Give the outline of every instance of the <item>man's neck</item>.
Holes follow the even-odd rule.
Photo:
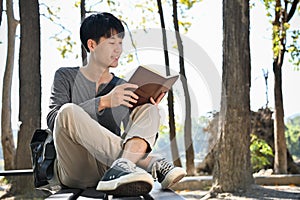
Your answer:
[[[100,85],[103,84],[108,83],[112,80],[113,76],[109,71],[109,67],[103,68],[99,68],[101,67],[96,68],[91,65],[88,64],[88,65],[81,67],[81,69],[80,69],[82,73],[87,79],[91,80],[91,81],[96,83],[96,92],[97,92]]]
[[[107,67],[102,67],[96,66],[98,67],[92,67],[94,66],[87,64],[89,65],[84,66],[81,68],[81,72],[90,80],[94,82],[98,85],[105,83],[107,83],[112,79],[112,75],[109,71],[109,68]]]

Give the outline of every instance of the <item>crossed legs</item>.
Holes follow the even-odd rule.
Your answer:
[[[117,136],[99,124],[94,120],[81,108],[74,104],[66,104],[61,108],[56,120],[54,131],[54,140],[57,151],[58,175],[61,183],[69,187],[83,188],[90,187],[94,187],[101,178],[106,170],[114,161],[120,157],[125,158],[134,163],[138,163],[151,149],[155,142],[159,124],[159,117],[157,108],[151,105],[146,105],[133,111],[129,125],[123,138]],[[142,167],[146,168],[147,162],[143,160]]]

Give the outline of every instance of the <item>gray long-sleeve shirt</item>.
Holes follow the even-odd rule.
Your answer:
[[[53,130],[55,120],[57,113],[61,106],[67,103],[73,103],[78,105],[84,109],[94,120],[98,121],[101,125],[105,127],[117,135],[120,135],[120,130],[121,122],[123,122],[125,128],[127,124],[129,119],[129,109],[124,106],[120,106],[113,108],[108,108],[103,110],[99,112],[98,109],[99,102],[102,96],[108,93],[116,86],[125,83],[126,81],[114,75],[112,80],[107,84],[101,84],[96,93],[96,83],[89,80],[80,72],[79,67],[62,67],[57,70],[54,77],[54,81],[52,87],[49,106],[50,110],[47,116],[47,124],[50,129]]]

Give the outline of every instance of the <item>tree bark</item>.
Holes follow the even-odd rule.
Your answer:
[[[282,90],[282,79],[281,66],[277,66],[276,62],[275,64],[274,62],[274,85],[275,83],[274,89],[275,105],[275,109],[274,116],[275,114],[274,125],[274,148],[275,152],[274,159],[274,172],[277,174],[286,174],[287,172],[287,148],[285,134],[284,113],[283,103]]]
[[[84,20],[86,16],[85,1],[86,0],[81,0],[80,4],[80,8],[81,20],[82,21]],[[85,66],[87,63],[87,53],[83,45],[81,45],[81,49],[82,61],[83,66]]]
[[[3,0],[0,0],[0,28],[2,23],[2,19],[3,5]]]
[[[13,133],[11,122],[11,91],[13,74],[15,54],[15,45],[16,29],[18,25],[18,21],[15,19],[13,9],[13,0],[7,0],[6,2],[7,12],[8,36],[7,54],[5,71],[3,81],[2,107],[1,128],[1,138],[4,160],[4,167],[7,171],[15,168],[15,157],[16,151],[14,142]]]
[[[185,142],[186,160],[186,164],[187,174],[190,175],[194,175],[195,173],[194,156],[194,152],[192,136],[191,107],[191,102],[188,88],[187,79],[185,72],[184,59],[184,55],[183,46],[180,34],[178,22],[177,5],[177,0],[173,0],[173,19],[175,31],[179,54],[180,75],[180,77],[183,87],[185,98],[185,113],[184,134],[185,138],[184,144]]]
[[[293,16],[299,2],[298,0],[293,0],[289,14],[287,11],[288,1],[283,7],[280,0],[276,0],[275,16],[273,23],[273,49],[278,49],[279,47],[279,52],[274,51],[273,56],[274,87],[275,114],[274,127],[274,148],[275,152],[274,159],[274,172],[277,174],[287,174],[287,165],[288,161],[286,152],[287,152],[286,140],[285,135],[284,112],[283,104],[282,85],[282,68],[284,59],[284,55],[286,51],[286,29],[285,25]],[[280,40],[276,40],[277,37]]]
[[[170,136],[169,134],[170,144],[171,148],[172,158],[174,165],[180,167],[182,166],[181,161],[179,155],[178,144],[177,146],[176,135],[175,117],[174,110],[174,99],[173,92],[172,88],[171,88],[168,93],[167,99],[168,101],[169,124]],[[169,61],[168,50],[166,32],[165,27],[163,10],[162,5],[160,0],[157,0],[158,8],[158,10],[160,17],[162,31],[163,41],[164,55],[165,59],[166,71],[166,75],[170,75],[170,70]]]
[[[263,139],[272,149],[274,154],[274,120],[272,116],[273,112],[268,108],[262,108],[255,112],[251,112],[251,134],[256,135],[259,139]],[[210,133],[209,140],[209,151],[202,162],[197,166],[197,172],[200,173],[212,174],[214,166],[215,161],[214,154],[217,138],[219,113],[216,113],[213,119],[209,123],[205,130],[209,135]],[[300,174],[300,168],[299,164],[295,163],[291,154],[287,148],[287,163],[288,173],[293,174]],[[274,157],[269,157],[270,164],[264,166],[264,169],[268,169],[273,168],[274,164]]]
[[[250,157],[250,133],[251,129],[250,112],[250,56],[249,33],[249,2],[242,0],[223,0],[223,64],[222,87],[222,94],[219,127],[219,141],[217,144],[217,150],[215,154],[215,161],[213,176],[214,184],[212,190],[218,192],[234,192],[247,189],[254,181],[252,175],[252,171]]]
[[[22,124],[18,136],[17,155],[16,164],[18,169],[28,169],[32,168],[31,160],[30,143],[34,130],[41,127],[41,86],[40,63],[40,29],[39,6],[38,0],[19,1],[21,32],[19,67],[20,88],[19,92],[20,94],[20,105],[19,118]],[[16,194],[24,194],[33,193],[34,189],[33,182],[33,178],[30,176],[22,176],[17,178],[17,183],[15,184]]]

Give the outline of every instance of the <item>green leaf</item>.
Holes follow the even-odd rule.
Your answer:
[[[81,1],[76,1],[74,5],[77,9],[78,8],[80,7]]]
[[[253,169],[253,171],[257,171],[264,168],[266,166],[270,164],[270,160],[269,159],[273,157],[273,153],[272,149],[263,139],[259,139],[256,135],[252,134],[251,135],[251,143],[250,147],[251,157],[251,161]]]

